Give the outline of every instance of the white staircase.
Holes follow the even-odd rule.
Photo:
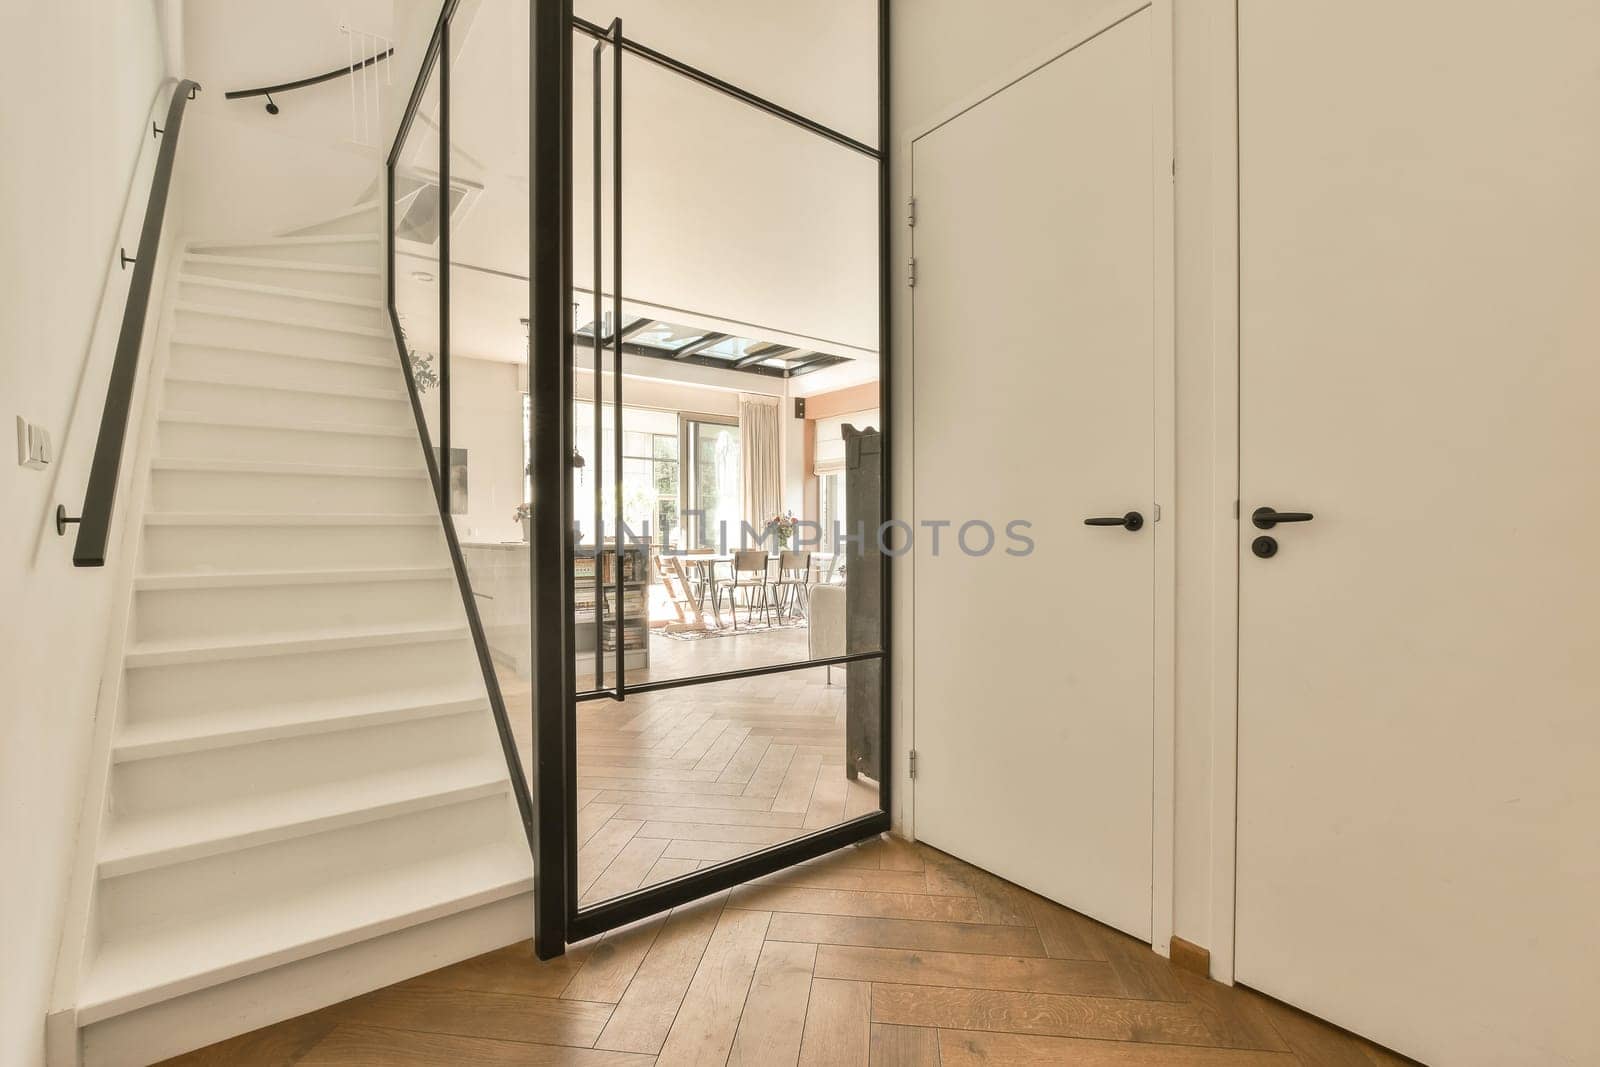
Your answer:
[[[120,1021],[195,994],[529,891],[531,861],[440,523],[382,294],[381,243],[367,235],[325,234],[189,248],[171,277],[167,356],[124,648],[121,694],[109,742],[76,997],[75,1024],[89,1062],[134,1062],[176,1050],[109,1038]],[[244,1012],[238,1026],[270,1020]]]

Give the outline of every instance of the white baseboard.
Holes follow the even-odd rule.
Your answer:
[[[86,1067],[138,1067],[306,1013],[532,936],[532,893],[522,894],[194,993],[91,1025],[81,1033],[77,1060],[62,1055],[52,1060],[58,1066],[82,1064]]]

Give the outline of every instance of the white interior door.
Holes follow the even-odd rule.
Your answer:
[[[1090,39],[914,141],[914,506],[919,523],[950,521],[936,543],[920,524],[914,571],[915,805],[917,838],[1144,939],[1151,936],[1153,620],[1155,551],[1155,296],[1153,14],[1147,7]],[[972,519],[993,524],[1000,544],[988,555],[968,555],[955,535]],[[1141,513],[1143,527],[1085,526],[1085,519]],[[1012,520],[1028,521],[1032,553],[1005,534]]]
[[[1514,5],[1454,0],[1242,0],[1240,15],[1241,314],[1241,587],[1236,977],[1407,1054],[1438,1064],[1596,1064],[1600,1054],[1600,402],[1600,5],[1591,0],[1546,0]],[[1275,527],[1278,555],[1256,558],[1250,513],[1261,506],[1314,513],[1313,522]]]

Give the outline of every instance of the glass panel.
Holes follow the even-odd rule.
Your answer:
[[[881,648],[880,467],[877,435],[859,440],[851,465],[842,425],[864,430],[877,426],[877,164],[652,64],[625,62],[624,289],[637,304],[622,308],[625,320],[652,319],[629,335],[624,377],[624,484],[621,516],[649,562],[645,596],[650,616],[637,655],[630,655],[627,680],[636,684],[871,652]],[[585,289],[611,289],[610,211],[605,209],[601,282],[593,281],[593,41],[585,37],[574,44],[574,276]],[[699,160],[739,157],[758,143],[767,173],[805,174],[806,181],[773,184],[772,196],[750,200],[748,172],[699,166]],[[600,203],[610,208],[610,53],[601,54],[603,158]],[[665,412],[678,421],[676,471],[666,464],[669,432],[636,425],[639,410]],[[811,592],[821,585],[847,590],[828,626],[813,626]],[[608,301],[597,313],[588,294],[579,293],[575,330],[616,313]],[[574,355],[579,396],[589,397],[589,346],[579,345]],[[828,466],[819,466],[812,446],[830,418]],[[736,574],[736,551],[759,550],[762,559]],[[668,127],[653,118],[663,113],[698,116],[695,122]],[[763,336],[748,323],[768,324],[782,336]],[[679,360],[670,357],[709,339],[710,343]],[[753,255],[750,250],[782,247],[782,255]],[[685,309],[678,317],[651,314],[668,307]],[[808,401],[803,417],[795,417],[795,399]]]
[[[881,648],[881,455],[875,383],[815,395],[809,411],[827,412],[845,404],[871,403],[873,408],[818,418],[776,420],[790,435],[790,456],[812,458],[811,470],[798,463],[781,464],[783,496],[798,503],[754,526],[747,523],[745,433],[737,419],[722,421],[680,412],[682,464],[655,461],[652,486],[642,485],[647,469],[641,458],[626,454],[626,516],[631,536],[651,549],[650,626],[644,652],[629,669],[628,680],[634,684],[877,651]],[[814,591],[826,585],[844,595],[814,608]],[[655,456],[669,455],[669,438],[656,434]],[[653,502],[648,532],[642,525]]]
[[[529,287],[523,276],[528,273],[528,15],[515,0],[483,0],[469,21],[458,17],[451,25],[448,116],[450,199],[460,205],[449,218],[448,330],[452,520],[470,588],[525,771],[531,767],[532,604],[529,532],[533,485],[529,448],[528,343]],[[417,127],[436,132],[443,118],[436,111],[418,115]],[[439,167],[436,136],[431,135],[434,171]]]
[[[877,661],[840,667],[817,668],[628,696],[626,702],[589,701],[578,704],[578,796],[590,798],[578,812],[578,888],[583,906],[704,869],[878,810],[879,672]]]
[[[428,443],[437,460],[441,368],[439,324],[440,279],[442,272],[439,260],[438,193],[439,140],[435,132],[439,107],[439,76],[436,68],[428,76],[416,115],[397,156],[393,194],[395,310],[428,431]]]
[[[624,280],[612,276],[611,55],[580,34],[574,41],[573,178],[574,329],[581,340],[610,333],[611,290],[621,284],[636,305],[623,366],[586,342],[575,345],[573,398],[578,692],[575,710],[577,839],[572,845],[581,909],[879,811],[883,668],[874,658],[823,669],[806,661],[877,652],[881,611],[881,449],[865,411],[877,408],[877,164],[652,64],[624,62],[627,152]],[[769,173],[806,175],[805,182],[779,182],[779,203],[750,201],[748,173],[700,167],[699,161],[747,155],[754,143]],[[784,665],[795,669],[608,698],[620,649],[629,686]],[[819,467],[812,444],[829,418],[837,454]],[[797,335],[849,354],[815,363],[811,343],[789,346]],[[768,323],[782,338],[751,336],[743,323]],[[668,129],[660,114],[698,117]],[[775,246],[782,256],[751,254]]]

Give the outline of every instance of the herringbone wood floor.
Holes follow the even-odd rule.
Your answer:
[[[1177,970],[1148,947],[925,846],[883,837],[575,947],[562,959],[540,964],[526,943],[512,946],[180,1058],[181,1065],[275,1065],[574,1064],[1041,1064],[1287,1067],[1370,1067],[1404,1060],[1268,999]]]
[[[847,779],[845,772],[845,670],[836,667],[831,686],[820,668],[629,696],[626,702],[597,701],[580,704],[578,716],[578,873],[580,898],[585,905],[776,844],[878,809],[877,785],[868,778]]]

